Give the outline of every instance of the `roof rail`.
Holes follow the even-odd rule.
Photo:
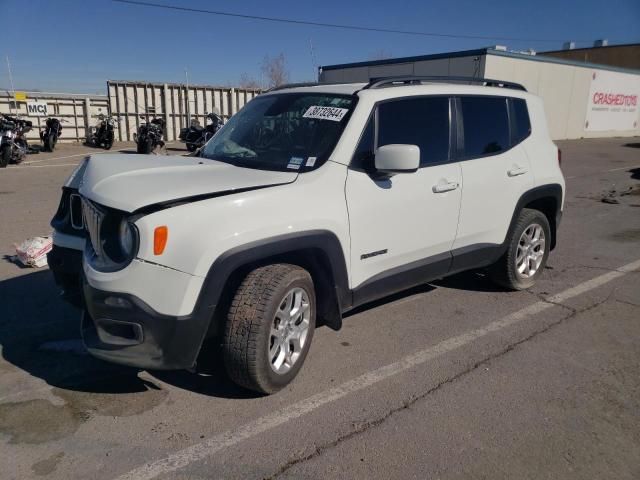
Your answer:
[[[284,89],[304,87],[323,86],[338,85],[361,84],[366,82],[349,82],[342,81],[338,82],[307,82],[284,84],[273,87],[264,92],[271,92],[280,90]]]
[[[284,89],[302,87],[306,87],[317,86],[321,84],[317,82],[299,82],[301,83],[296,83],[284,84],[277,86],[272,87],[266,90],[265,93],[267,92],[271,92],[280,90]]]
[[[476,84],[485,86],[505,88],[527,91],[523,85],[517,83],[499,80],[475,77],[457,76],[401,76],[397,77],[386,77],[372,78],[369,82],[363,89],[374,89],[402,85],[412,85],[432,82],[433,83],[453,83]]]

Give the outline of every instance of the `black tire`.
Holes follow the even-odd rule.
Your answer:
[[[53,135],[49,135],[46,139],[45,146],[45,150],[51,152],[53,152],[55,147],[55,138]]]
[[[21,164],[24,160],[29,149],[27,142],[23,139],[20,139],[16,141],[19,151],[20,154],[14,157],[13,159],[15,164],[17,165]]]
[[[194,152],[197,148],[198,147],[194,144],[188,143],[186,145],[188,151],[190,152]]]
[[[238,385],[257,392],[269,394],[280,390],[294,379],[303,364],[309,350],[315,328],[316,305],[314,285],[310,274],[305,270],[297,266],[288,264],[274,264],[254,269],[242,282],[236,291],[228,311],[222,348],[225,367],[230,378]],[[278,373],[272,369],[269,351],[271,344],[271,328],[277,311],[282,305],[288,293],[297,288],[303,289],[308,298],[310,315],[306,338],[297,359],[286,373]]]
[[[138,146],[138,153],[145,154],[149,154],[152,152],[153,148],[153,142],[151,138],[141,138],[143,139],[139,139]]]
[[[112,148],[114,140],[114,136],[112,132],[111,134],[107,135],[107,137],[104,143],[104,147],[106,150],[110,150]]]
[[[508,289],[515,290],[523,290],[532,287],[536,282],[542,273],[547,261],[550,249],[551,237],[549,221],[543,213],[537,210],[531,209],[523,209],[520,213],[514,227],[509,235],[507,252],[494,264],[490,267],[489,272],[491,279],[496,283]],[[538,247],[538,251],[542,250],[542,259],[540,264],[532,275],[526,277],[518,271],[518,248],[524,232],[535,225],[540,225],[544,234],[544,247]]]
[[[6,144],[1,146],[0,153],[0,168],[5,168],[9,165],[10,161],[11,153],[11,149],[10,145]]]

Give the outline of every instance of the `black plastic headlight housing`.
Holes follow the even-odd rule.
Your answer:
[[[87,257],[92,267],[99,271],[111,272],[123,269],[136,257],[139,249],[139,233],[134,223],[140,216],[131,216],[125,212],[97,205],[83,198],[83,208],[85,220],[85,227],[88,231],[89,242],[87,242]]]
[[[115,264],[124,266],[129,263],[134,258],[137,253],[139,244],[139,237],[137,229],[128,217],[120,215],[108,214],[103,222],[100,234],[102,243],[102,250],[105,256]]]

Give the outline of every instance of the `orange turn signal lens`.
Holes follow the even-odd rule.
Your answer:
[[[160,226],[155,228],[154,233],[154,255],[161,255],[163,252],[166,246],[168,238],[168,226]]]

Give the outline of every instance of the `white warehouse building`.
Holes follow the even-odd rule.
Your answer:
[[[520,83],[529,91],[540,96],[543,100],[550,130],[553,139],[566,139],[627,136],[640,136],[640,112],[639,108],[640,86],[640,70],[627,69],[604,65],[561,59],[548,56],[507,51],[503,46],[476,50],[325,66],[319,68],[319,81],[329,83],[354,82],[366,82],[373,78],[396,76],[459,76],[492,79]]]

